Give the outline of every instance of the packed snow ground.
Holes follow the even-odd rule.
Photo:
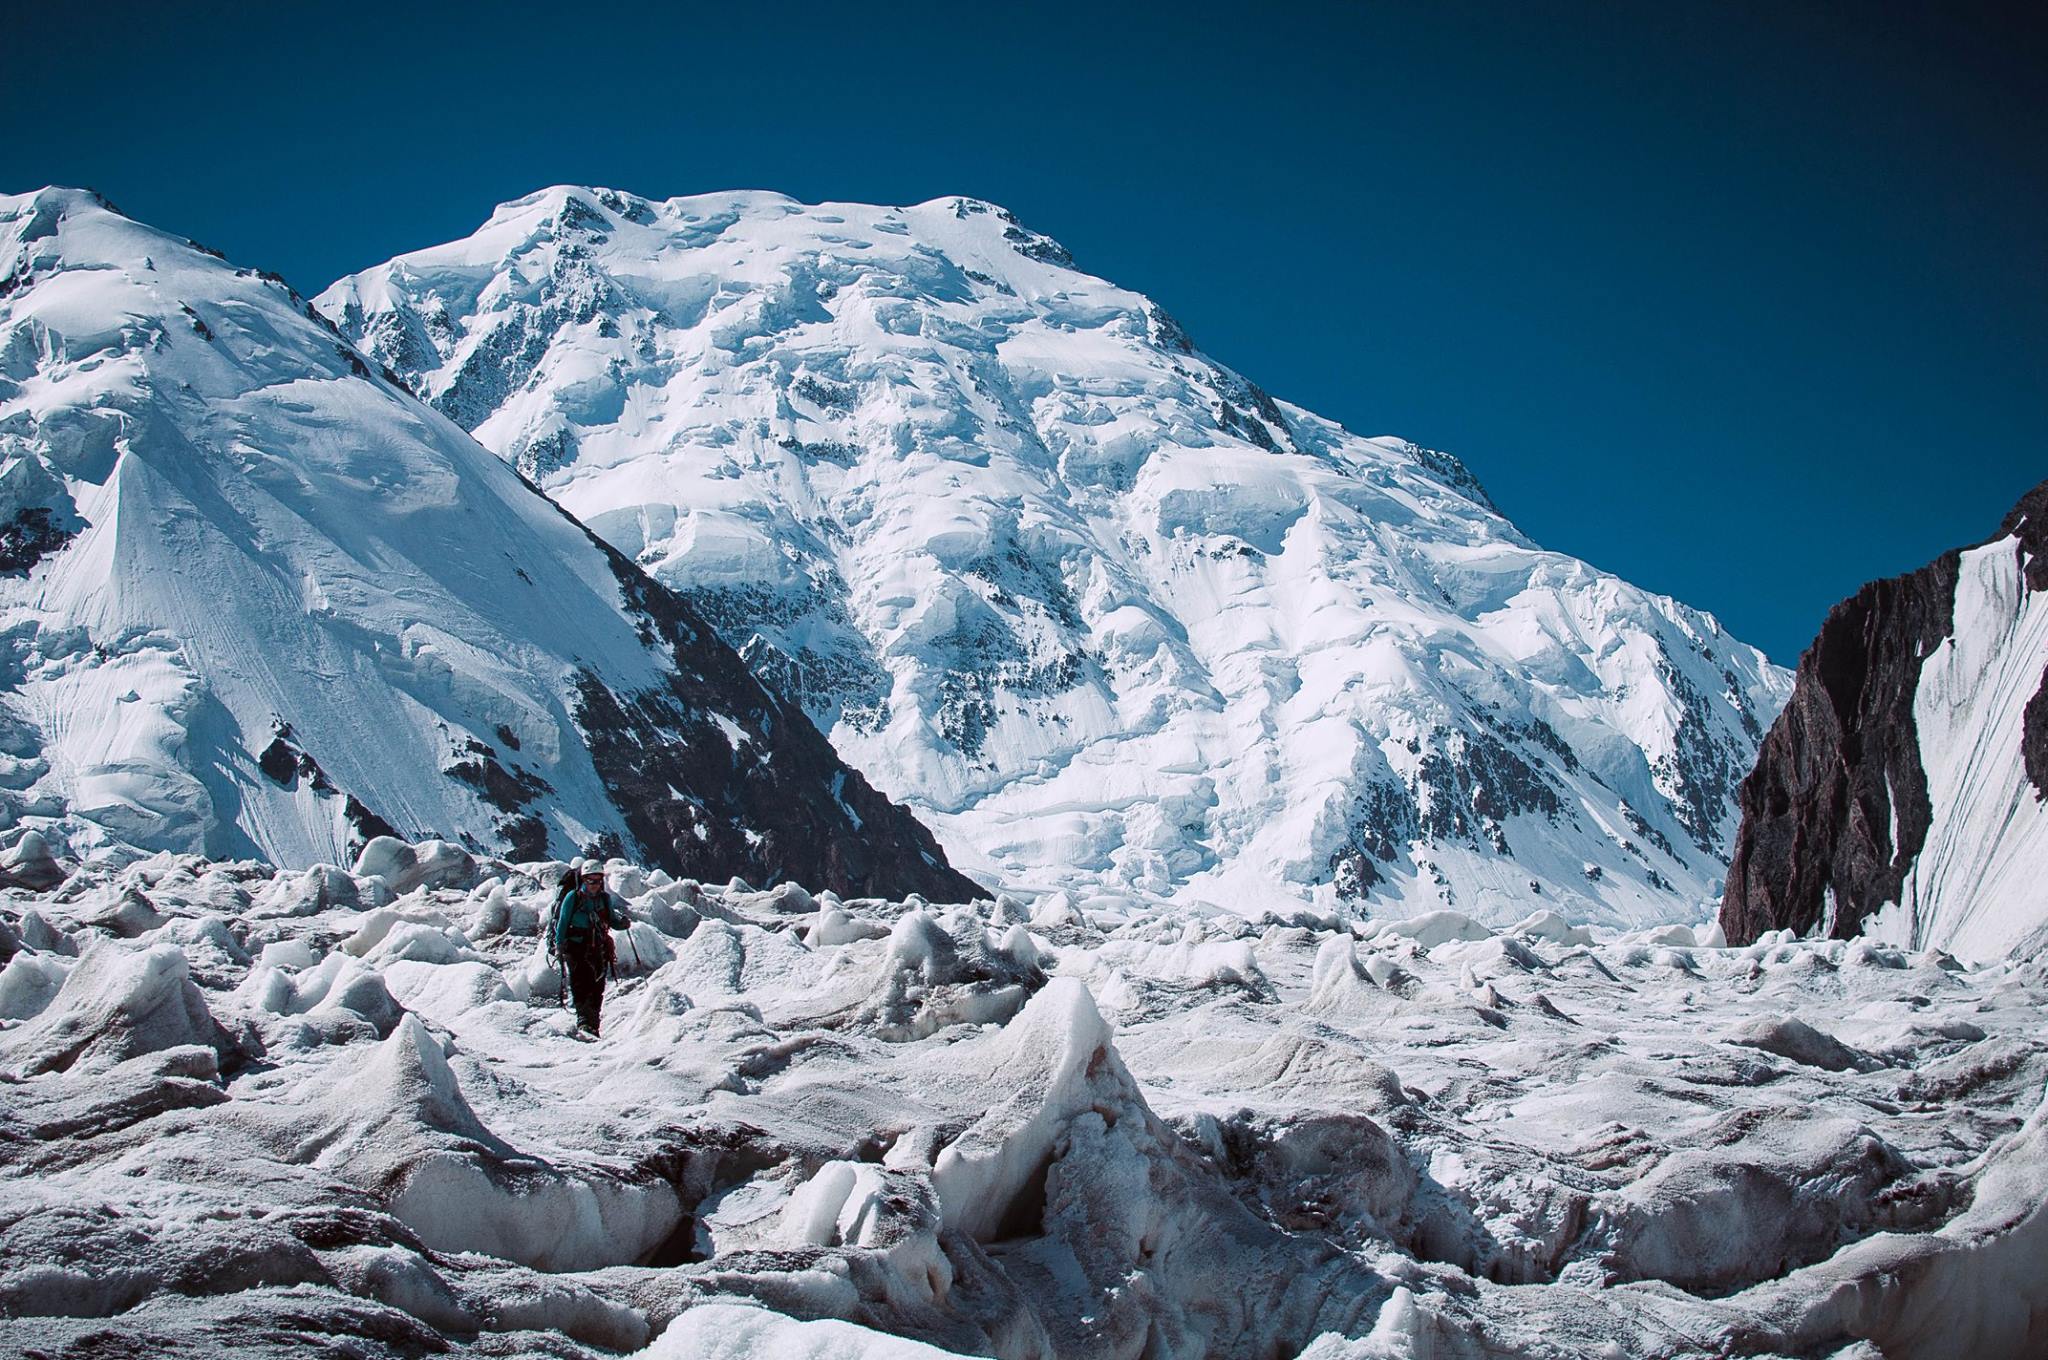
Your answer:
[[[560,866],[479,861],[451,844],[375,841],[350,872],[99,853],[82,866],[39,837],[19,837],[5,856],[12,877],[55,886],[0,894],[0,1351],[41,1355],[437,1353],[908,1360],[913,1357],[1841,1356],[2027,1355],[2048,1344],[2048,1043],[2040,1024],[2048,973],[2039,961],[1974,968],[1875,944],[1778,940],[1731,951],[1679,927],[1600,938],[1544,912],[1500,931],[1448,912],[1390,923],[1081,910],[1065,897],[952,906],[705,886],[612,864],[632,915],[601,1041],[576,1039],[536,933]]]

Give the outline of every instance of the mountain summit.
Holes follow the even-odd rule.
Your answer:
[[[1394,438],[1362,438],[1273,396],[1211,358],[1156,304],[1075,269],[1067,250],[994,205],[960,197],[895,209],[738,193],[655,201],[607,190],[557,187],[504,206],[471,238],[410,254],[336,283],[316,303],[351,339],[698,609],[771,689],[806,709],[850,764],[929,819],[956,860],[1006,884],[1251,909],[1350,898],[1398,913],[1448,904],[1496,920],[1546,903],[1581,918],[1629,923],[1705,911],[1721,886],[1735,790],[1788,689],[1787,676],[1704,614],[1534,545],[1504,518],[1457,459]]]
[[[843,890],[971,894],[923,829],[842,765],[802,716],[761,690],[735,656],[675,598],[586,531],[455,426],[380,374],[283,282],[123,217],[91,193],[53,189],[0,201],[0,710],[0,808],[8,819],[70,816],[82,838],[299,865],[341,859],[375,833],[461,838],[475,848],[533,860],[589,848],[637,849],[668,870],[711,878],[786,876]]]

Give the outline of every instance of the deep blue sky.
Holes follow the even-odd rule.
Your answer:
[[[1460,454],[1531,537],[1703,607],[1789,665],[1837,597],[1988,532],[2048,463],[2048,44],[2029,10],[1887,5],[1411,4],[1143,8],[737,4],[645,14],[582,1],[414,12],[375,5],[39,5],[10,15],[0,108],[0,190],[87,183],[131,213],[317,290],[338,274],[475,229],[494,204],[557,181],[606,184],[656,196],[743,187],[894,204],[961,192],[999,201],[1070,246],[1082,267],[1154,296],[1209,350],[1275,392],[1368,434],[1396,433]]]

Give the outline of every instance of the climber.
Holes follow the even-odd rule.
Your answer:
[[[606,886],[603,868],[593,862],[573,867],[564,881],[549,924],[549,953],[566,973],[576,1013],[578,1029],[593,1037],[598,1037],[604,986],[613,966],[612,929],[626,929],[631,919]]]

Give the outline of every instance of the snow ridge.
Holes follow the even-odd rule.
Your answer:
[[[68,818],[74,854],[119,847],[205,851],[292,866],[348,862],[366,841],[391,829],[530,859],[595,846],[634,846],[657,863],[866,889],[964,891],[926,833],[839,764],[808,723],[767,695],[691,613],[443,418],[375,370],[286,284],[120,215],[87,192],[53,189],[0,200],[0,526],[0,820]],[[735,724],[751,739],[735,749],[718,724]]]

